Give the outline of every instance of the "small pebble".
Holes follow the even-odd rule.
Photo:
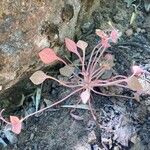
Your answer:
[[[95,143],[97,138],[96,139],[95,131],[93,129],[88,135],[88,143],[91,144]]]
[[[115,145],[114,150],[119,150],[119,148],[120,147],[116,146]]]
[[[147,108],[150,113],[150,106]]]
[[[34,137],[34,133],[31,133],[30,138],[30,140],[33,140]]]
[[[130,141],[135,144],[137,143],[137,135],[136,133],[133,137],[132,136]]]
[[[150,0],[144,0],[144,7],[146,12],[149,13],[150,11]]]
[[[145,33],[146,32],[145,29],[137,28],[136,31],[138,33]]]
[[[126,35],[129,37],[133,35],[133,30],[131,29],[129,29],[125,31]]]

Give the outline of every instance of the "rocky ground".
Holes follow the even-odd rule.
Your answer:
[[[4,133],[1,129],[1,135],[0,142],[3,148],[1,149],[16,150],[41,150],[39,149],[48,150],[146,150],[150,149],[150,95],[142,95],[140,98],[140,103],[134,100],[116,97],[106,97],[94,94],[93,93],[92,105],[98,122],[94,121],[90,111],[86,109],[76,109],[75,114],[82,116],[82,120],[77,120],[70,115],[71,108],[64,108],[60,106],[75,104],[79,101],[79,95],[75,95],[60,105],[44,112],[38,116],[32,117],[25,121],[23,127],[23,131],[17,137],[11,133]],[[113,67],[116,72],[120,74],[129,75],[131,65],[136,64],[143,66],[150,72],[150,14],[145,11],[143,2],[134,1],[135,7],[129,4],[133,1],[114,0],[110,2],[102,0],[100,4],[101,7],[96,8],[97,1],[90,1],[82,0],[81,11],[83,12],[78,15],[76,24],[75,37],[74,35],[75,40],[81,39],[89,43],[90,43],[89,51],[98,42],[98,38],[95,34],[95,28],[106,29],[108,26],[108,21],[113,22],[114,26],[122,32],[122,35],[118,43],[112,46],[109,50],[115,57],[115,66]],[[19,97],[16,99],[17,103],[12,102],[16,105],[12,107],[10,103],[2,106],[9,106],[9,114],[22,115],[33,112],[37,109],[37,99],[40,99],[38,106],[40,108],[44,107],[62,98],[71,91],[50,80],[46,80],[42,85],[37,87],[31,84],[31,82],[25,82],[24,88],[19,84],[15,85],[12,89],[8,89],[13,97]],[[63,67],[59,64],[52,67],[48,67],[44,68],[44,71],[58,78],[64,78],[59,72],[59,68]],[[112,88],[102,89],[102,91],[110,93],[122,93],[127,95],[131,92]],[[46,38],[50,38],[51,29],[51,25],[46,23],[43,27],[42,34],[46,35]],[[69,15],[64,15],[63,18],[66,22],[66,16],[70,17],[76,14],[71,13],[70,12]],[[37,4],[41,4],[42,0],[39,0]],[[53,27],[53,31],[57,31],[57,28]],[[76,59],[71,56],[67,55],[71,59]],[[72,8],[68,6],[71,12]],[[24,80],[19,81],[23,82]]]

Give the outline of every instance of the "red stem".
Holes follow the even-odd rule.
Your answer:
[[[110,96],[119,97],[131,99],[134,99],[134,97],[125,96],[121,95],[116,95],[106,94],[99,92],[98,92],[93,89],[91,89],[94,93],[104,96],[108,96],[106,97]]]
[[[65,84],[65,82],[59,80],[51,76],[46,77],[50,79],[51,79],[66,87],[72,88],[77,87],[81,87],[82,85],[83,84],[73,85],[69,85]]]
[[[28,115],[21,119],[21,122],[30,117],[34,115],[44,111],[60,103],[61,103],[74,94],[78,92],[84,88],[80,88],[76,90],[68,95],[64,98],[56,102],[51,105],[44,108],[33,113]]]
[[[99,44],[94,47],[90,56],[89,62],[87,67],[87,71],[88,71],[92,60],[93,55],[96,49],[97,48],[99,48],[97,47],[101,45]]]
[[[100,58],[103,54],[105,52],[106,48],[103,48],[102,52],[100,54],[97,58],[93,65],[91,66],[92,72],[95,70],[96,65],[100,59]]]

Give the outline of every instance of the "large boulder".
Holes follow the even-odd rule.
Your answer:
[[[75,28],[78,16],[79,10],[80,12],[81,3],[77,0],[60,1],[60,0],[43,1],[38,1],[38,0],[26,2],[22,0],[17,0],[13,2],[9,1],[1,0],[0,24],[0,82],[0,86],[2,86],[2,91],[10,87],[18,81],[21,77],[25,75],[25,73],[36,68],[36,69],[41,67],[41,63],[39,63],[39,59],[37,57],[38,52],[43,48],[51,46],[55,47],[56,45],[61,44],[66,36],[70,37],[74,37]]]
[[[65,36],[66,37],[74,38],[75,31],[79,30],[80,25],[82,20],[88,19],[92,12],[91,10],[99,7],[100,1],[92,0],[82,0],[84,1],[76,0],[27,0],[17,0],[13,1],[9,0],[8,1],[2,0],[0,2],[1,9],[0,10],[0,74],[0,94],[1,106],[4,106],[2,102],[8,100],[13,103],[9,105],[16,104],[13,102],[21,99],[22,91],[23,86],[25,86],[24,81],[29,78],[32,72],[44,66],[42,62],[40,62],[38,56],[38,52],[45,47],[53,47],[60,55],[64,53],[61,51]]]

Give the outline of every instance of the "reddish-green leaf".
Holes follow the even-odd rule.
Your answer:
[[[101,30],[100,29],[96,29],[96,33],[101,39],[101,41],[102,47],[106,48],[110,47],[109,40],[109,38],[107,34]]]
[[[148,77],[146,78],[143,76],[142,76],[138,79],[143,88],[143,93],[145,94],[149,94],[150,96],[150,76],[146,76]]]
[[[110,38],[112,41],[112,42],[116,43],[119,37],[119,34],[117,30],[114,29],[111,31]]]
[[[109,38],[102,38],[101,41],[102,47],[107,48],[111,47],[110,46],[109,42]]]
[[[21,131],[22,127],[22,123],[20,119],[18,117],[14,116],[10,116],[10,120],[12,128],[12,130],[11,128],[12,132],[16,133],[14,134],[19,134]]]
[[[48,48],[44,48],[40,53],[39,51],[39,56],[43,63],[48,64],[49,64],[57,60],[59,60],[59,57],[57,56],[53,50],[53,49]]]
[[[127,81],[128,86],[131,90],[135,91],[139,91],[138,92],[143,90],[142,86],[139,81],[137,77],[133,76],[131,77],[129,77]]]
[[[96,34],[101,38],[108,38],[108,35],[103,31],[99,29],[96,29]]]
[[[65,66],[59,69],[60,74],[67,77],[71,77],[71,76],[73,73],[75,69],[76,68],[68,65]]]
[[[48,77],[43,71],[39,70],[40,71],[37,71],[33,74],[32,75],[30,78],[31,81],[36,85],[38,85],[44,82],[44,79],[45,81]]]
[[[134,65],[136,66],[132,66],[132,71],[134,75],[140,75],[145,71],[143,69],[138,66]]]

